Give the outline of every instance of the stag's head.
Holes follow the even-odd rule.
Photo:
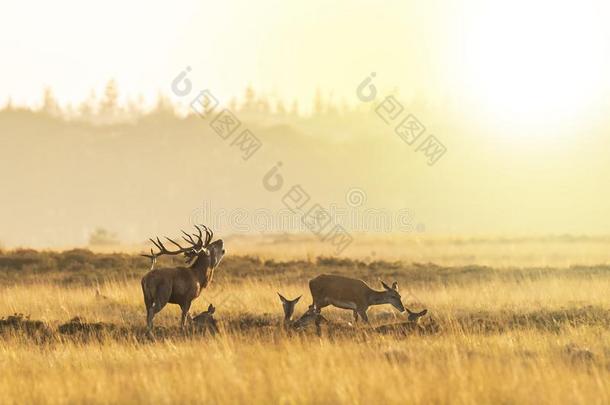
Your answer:
[[[218,239],[207,246],[208,251],[210,260],[210,267],[215,268],[220,262],[224,256],[226,251],[224,245],[223,239]]]
[[[183,254],[185,258],[185,263],[190,264],[202,260],[206,261],[205,267],[214,268],[220,263],[225,253],[224,241],[220,238],[212,243],[213,233],[209,228],[204,225],[195,225],[197,233],[190,234],[182,230],[184,240],[190,246],[184,247],[172,239],[166,236],[165,239],[179,249],[169,251],[159,238],[149,240],[160,250],[155,254],[151,248],[151,255],[142,255],[151,258],[154,266],[157,257],[163,255],[176,255]],[[203,234],[205,231],[205,238]]]

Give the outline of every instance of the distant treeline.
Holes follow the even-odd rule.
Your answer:
[[[268,280],[279,282],[306,282],[317,274],[324,273],[344,274],[377,283],[379,278],[395,279],[412,289],[422,286],[477,283],[483,281],[495,279],[513,280],[534,280],[547,277],[584,276],[610,277],[610,266],[574,266],[567,268],[524,268],[498,269],[486,266],[441,266],[431,263],[410,263],[380,260],[367,262],[355,259],[343,259],[332,257],[319,257],[309,260],[291,260],[287,261],[265,260],[252,256],[235,256],[224,259],[216,275],[217,282],[240,282],[263,277]],[[0,283],[5,284],[17,283],[48,282],[66,284],[93,284],[115,281],[138,279],[150,269],[150,260],[139,255],[119,254],[98,254],[85,249],[75,249],[62,252],[36,251],[29,248],[10,251],[0,252]],[[157,267],[184,265],[181,258],[164,258],[157,263]]]
[[[27,112],[69,121],[84,121],[99,124],[114,124],[124,122],[134,122],[146,117],[155,116],[167,119],[180,119],[187,115],[194,115],[195,111],[184,111],[184,107],[175,105],[165,94],[159,93],[154,104],[147,103],[141,95],[137,97],[121,101],[118,85],[113,79],[106,84],[103,94],[98,96],[93,89],[86,99],[76,104],[63,104],[59,103],[52,89],[48,87],[43,90],[39,107],[35,108],[14,105],[10,97],[1,109],[0,113],[15,112]],[[311,104],[303,108],[296,99],[288,102],[279,98],[256,93],[252,87],[248,87],[241,97],[233,97],[223,106],[235,113],[253,119],[309,119],[349,117],[367,112],[370,107],[360,103],[355,105],[345,102],[335,103],[330,95],[325,97],[320,89],[316,91]],[[410,103],[414,110],[423,113],[430,106],[422,99],[414,99]]]

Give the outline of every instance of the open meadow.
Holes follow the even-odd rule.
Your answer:
[[[145,313],[139,279],[147,270],[150,262],[136,255],[92,253],[81,249],[59,253],[22,250],[0,254],[0,313],[6,317],[0,322],[0,390],[3,404],[66,403],[386,403],[566,403],[601,404],[610,402],[610,266],[516,267],[416,264],[394,261],[323,258],[282,260],[260,259],[249,256],[228,256],[220,265],[212,283],[194,303],[191,312],[197,314],[213,302],[220,331],[216,335],[178,328],[179,308],[171,304],[156,317],[154,339],[145,333]],[[312,301],[306,282],[321,272],[359,277],[378,289],[380,280],[397,281],[405,306],[411,310],[429,309],[415,329],[375,330],[374,326],[404,322],[406,318],[388,305],[370,308],[371,328],[360,323],[349,327],[352,312],[327,308],[322,312],[332,323],[290,332],[281,327],[282,310],[277,291],[290,298],[304,295],[295,310],[298,317]]]
[[[30,0],[3,2],[0,12],[0,277],[0,405],[142,404],[381,405],[395,404],[522,405],[610,405],[610,0],[551,1],[351,0],[262,1]]]

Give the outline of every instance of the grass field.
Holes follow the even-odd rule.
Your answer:
[[[2,404],[47,403],[315,403],[576,403],[597,404],[610,403],[610,266],[524,267],[414,264],[394,261],[321,258],[306,260],[263,260],[246,256],[229,256],[221,265],[210,288],[194,303],[192,313],[204,310],[211,301],[216,306],[221,332],[217,335],[184,333],[178,329],[179,309],[169,305],[155,320],[158,327],[154,341],[144,335],[144,312],[139,281],[149,265],[145,259],[125,254],[96,254],[80,250],[59,253],[22,250],[0,253],[0,314],[25,313],[30,319],[7,318],[0,323],[0,391]],[[289,335],[280,327],[281,307],[276,290],[291,298],[304,294],[297,308],[297,316],[311,303],[306,281],[322,272],[352,275],[379,287],[378,279],[397,280],[406,306],[414,310],[428,308],[418,333],[380,334],[366,327],[324,326],[319,336],[314,329]],[[404,316],[385,306],[373,308],[368,314],[374,325],[404,321]],[[325,310],[326,317],[344,326],[352,315],[348,311]],[[75,316],[80,317],[79,328],[66,328]]]

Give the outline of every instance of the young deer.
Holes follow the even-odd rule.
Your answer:
[[[218,328],[217,323],[213,316],[215,312],[215,308],[211,303],[208,307],[207,311],[202,312],[194,317],[192,319],[192,325],[194,329],[198,331],[202,331],[206,330],[211,332],[213,335],[219,332]]]
[[[284,313],[284,317],[283,322],[284,326],[289,326],[292,322],[292,318],[296,305],[302,296],[300,296],[295,299],[291,300],[286,299],[285,297],[278,292],[278,295],[281,301],[283,307]]]
[[[406,309],[409,315],[408,317],[408,321],[411,322],[417,322],[419,318],[427,314],[428,310],[426,309],[423,310],[419,312],[413,312],[407,308],[408,309]]]
[[[204,242],[201,228],[195,224],[198,234],[190,235],[183,231],[183,239],[191,245],[185,248],[166,236],[168,241],[177,246],[178,250],[168,251],[159,238],[155,240],[150,239],[160,252],[154,254],[151,248],[151,255],[142,255],[151,258],[153,265],[157,257],[163,255],[175,255],[184,254],[188,267],[180,267],[153,269],[144,276],[141,282],[147,314],[147,327],[150,332],[153,327],[153,317],[164,308],[167,303],[177,304],[181,307],[182,313],[180,325],[184,327],[192,301],[200,295],[202,289],[207,287],[212,280],[215,269],[222,259],[225,253],[224,242],[220,239],[212,243],[213,232],[203,225],[200,226],[205,230],[206,236]]]
[[[374,290],[367,285],[364,281],[336,275],[329,275],[323,274],[309,281],[309,285],[312,296],[313,302],[310,308],[319,313],[321,309],[329,305],[344,309],[352,310],[356,322],[359,316],[368,324],[368,317],[366,313],[370,305],[390,304],[401,312],[406,311],[401,301],[401,297],[397,289],[397,284],[395,281],[390,287],[382,281],[380,281],[385,290],[380,291]]]
[[[295,299],[291,300],[286,299],[285,297],[278,292],[283,307],[284,313],[283,326],[287,329],[301,329],[314,322],[319,329],[319,324],[327,320],[311,308],[307,311],[298,319],[293,321],[292,318],[296,305],[302,296],[300,296]]]
[[[413,312],[407,308],[408,318],[407,322],[403,322],[391,324],[381,325],[374,328],[376,332],[384,334],[406,335],[414,332],[425,332],[425,328],[419,325],[418,320],[422,317],[427,314],[428,310],[426,309],[419,312]]]

